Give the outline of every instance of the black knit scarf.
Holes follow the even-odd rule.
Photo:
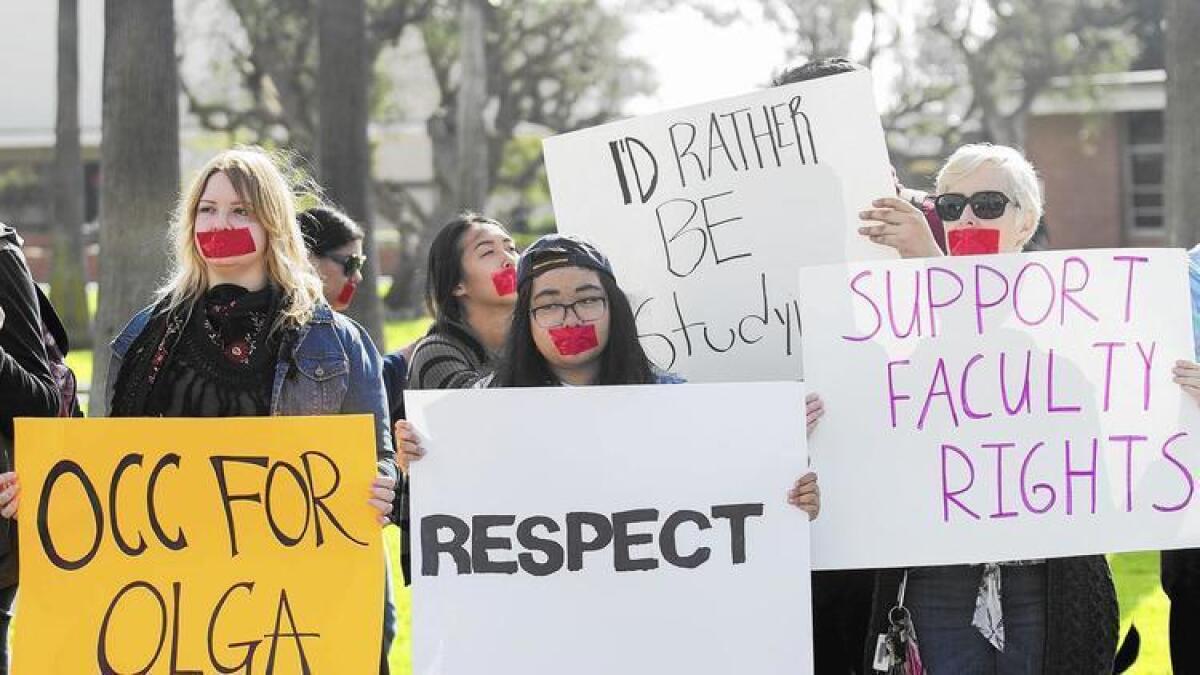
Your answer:
[[[129,348],[116,381],[111,414],[115,416],[154,416],[159,415],[204,417],[268,414],[272,376],[283,336],[270,330],[282,309],[282,294],[271,287],[253,293],[232,285],[221,285],[210,290],[196,303],[169,312],[157,308],[146,327]]]

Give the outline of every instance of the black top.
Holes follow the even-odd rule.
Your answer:
[[[272,391],[280,341],[270,334],[271,325],[279,313],[278,293],[270,287],[254,292],[232,285],[219,285],[209,290],[202,301],[189,312],[157,316],[129,350],[135,356],[124,363],[114,399],[114,415],[129,416],[201,417],[264,416],[270,414]]]
[[[23,254],[20,249],[21,240],[13,229],[0,224],[0,305],[4,313],[3,325],[0,329],[0,434],[10,446],[13,436],[13,419],[17,417],[48,417],[57,415],[59,407],[59,392],[51,372],[42,337],[42,327],[35,287]]]

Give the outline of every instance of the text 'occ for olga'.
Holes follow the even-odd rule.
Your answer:
[[[22,603],[14,650],[16,672],[61,673],[99,672],[242,673],[370,672],[378,667],[384,572],[378,525],[367,501],[369,484],[376,470],[373,432],[368,416],[324,418],[258,418],[210,420],[22,420],[17,430],[18,466],[23,496],[19,518]]]

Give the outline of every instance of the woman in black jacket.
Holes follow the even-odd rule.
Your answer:
[[[877,574],[865,672],[872,672],[878,636],[887,632],[889,610],[902,603],[912,618],[923,666],[934,675],[965,673],[992,675],[1057,675],[1061,673],[1112,673],[1118,633],[1118,613],[1112,575],[1103,555],[1043,560],[996,561],[973,565],[952,565],[881,571]],[[1019,151],[1003,146],[981,144],[959,147],[938,173],[935,206],[945,226],[946,249],[953,255],[1023,252],[1036,231],[1042,210],[1042,194],[1035,170]],[[921,212],[903,200],[883,197],[859,215],[867,224],[858,231],[877,243],[893,246],[906,257],[941,256]]]
[[[13,419],[19,417],[52,417],[59,414],[61,401],[58,386],[53,376],[43,340],[44,325],[39,306],[38,293],[21,248],[23,242],[13,228],[0,223],[0,449],[2,453],[0,471],[9,472],[13,465]],[[8,520],[0,523],[0,675],[7,673],[7,640],[1,638],[7,634],[11,604],[17,588],[17,561],[14,525]],[[1,489],[16,489],[6,483]]]

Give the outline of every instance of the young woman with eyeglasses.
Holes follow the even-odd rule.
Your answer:
[[[499,367],[493,375],[480,381],[476,386],[514,387],[655,384],[681,383],[680,377],[654,369],[641,346],[631,305],[618,285],[608,259],[590,243],[576,237],[553,234],[538,239],[521,256],[517,272],[517,299],[510,332]],[[820,503],[816,475],[809,472],[796,481],[788,495],[789,502],[816,518]],[[398,447],[397,460],[405,472],[410,462],[424,455],[416,433],[408,426],[404,435],[397,434]]]
[[[906,580],[905,602],[914,624],[924,666],[931,673],[983,673],[995,675],[1113,672],[1118,633],[1118,615],[1111,573],[1104,556],[1079,557],[916,568],[907,570],[883,570],[877,575],[870,646],[875,647],[874,635],[886,632],[888,610],[896,605],[901,583]],[[1042,192],[1034,167],[1016,149],[988,144],[963,145],[951,155],[937,176],[935,207],[945,227],[949,255],[1023,252],[1035,233],[1042,214]],[[884,198],[859,214],[863,220],[875,222],[858,230],[873,241],[895,247],[903,257],[942,256],[920,211],[903,200]]]
[[[327,302],[336,311],[345,312],[351,304],[358,286],[362,280],[361,271],[366,261],[363,251],[364,233],[360,226],[342,212],[332,208],[322,206],[308,209],[300,213],[297,218],[308,252],[310,261],[322,282],[322,291]]]

